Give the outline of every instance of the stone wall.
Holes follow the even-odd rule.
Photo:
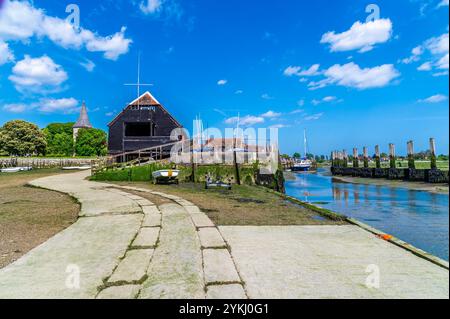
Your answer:
[[[432,169],[401,169],[397,168],[395,169],[379,168],[381,169],[373,168],[355,168],[333,167],[331,170],[333,175],[347,176],[369,178],[385,178],[393,180],[418,181],[433,183],[449,183],[449,172],[440,170]]]
[[[55,158],[4,158],[0,160],[0,168],[17,167],[31,167],[35,169],[44,168],[72,167],[85,166],[91,166],[91,159],[73,159],[63,158],[59,159]]]

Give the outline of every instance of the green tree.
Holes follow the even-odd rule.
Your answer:
[[[16,120],[5,123],[3,127],[0,128],[0,150],[1,150],[9,155],[18,156],[37,155],[41,155],[45,154],[47,144],[43,133],[35,124],[20,120]]]
[[[101,130],[97,129],[83,129],[79,130],[75,146],[76,155],[81,156],[103,156],[107,154],[107,136],[105,132]]]
[[[48,125],[43,131],[45,135],[47,143],[47,154],[57,156],[73,156],[73,130],[72,132],[73,123],[54,123]]]
[[[301,154],[297,152],[293,154],[293,158],[298,159],[302,158],[301,157]]]

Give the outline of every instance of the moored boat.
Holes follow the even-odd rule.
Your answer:
[[[178,177],[180,172],[179,170],[175,170],[169,169],[171,170],[161,170],[153,172],[152,175],[154,184],[162,182],[169,183],[173,182],[178,183]]]
[[[14,167],[12,168],[5,168],[0,170],[0,172],[5,173],[13,173],[25,171],[29,171],[33,169],[30,167]]]

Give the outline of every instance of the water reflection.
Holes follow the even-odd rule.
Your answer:
[[[287,193],[302,200],[314,203],[319,203],[324,207],[360,220],[387,233],[392,234],[418,247],[447,260],[449,255],[449,208],[449,195],[435,194],[392,187],[344,183],[334,180],[323,169],[316,174],[297,174],[295,180],[286,182]]]

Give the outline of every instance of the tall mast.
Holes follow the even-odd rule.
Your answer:
[[[307,141],[306,132],[306,128],[304,131],[304,154],[306,160],[307,158]]]
[[[137,73],[137,83],[125,84],[123,85],[128,86],[136,86],[137,88],[137,97],[138,109],[140,109],[140,90],[141,86],[153,86],[153,84],[145,84],[140,82],[140,78],[141,60],[141,52],[138,53]]]
[[[140,65],[141,57],[141,53],[139,50],[138,57],[138,62],[137,79],[137,88],[138,104],[138,109],[140,106],[140,99],[139,101],[140,93]]]

